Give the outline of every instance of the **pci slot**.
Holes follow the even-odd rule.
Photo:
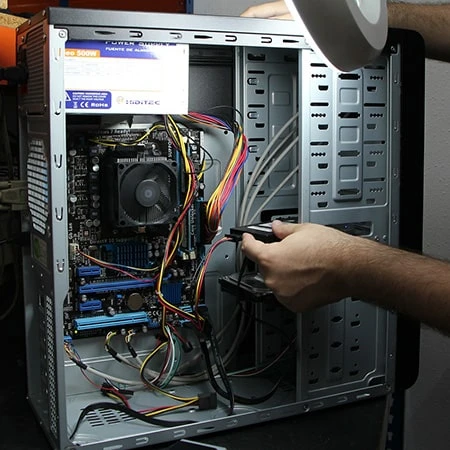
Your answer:
[[[99,316],[83,318],[77,318],[73,321],[75,330],[78,331],[95,330],[105,328],[109,328],[121,326],[137,325],[139,324],[152,325],[153,322],[151,321],[145,312],[136,312],[134,313],[123,313],[112,316]]]
[[[102,309],[103,305],[101,300],[89,300],[85,302],[81,302],[79,305],[79,310],[80,312],[93,311],[97,311]]]
[[[102,294],[111,292],[116,291],[128,290],[133,289],[141,289],[150,287],[154,286],[154,281],[149,279],[143,279],[141,280],[137,280],[117,281],[109,282],[87,283],[78,287],[79,294]]]
[[[77,267],[76,272],[77,270],[77,276],[80,277],[91,277],[100,276],[101,274],[101,268],[98,266],[92,265],[94,266],[85,266]]]

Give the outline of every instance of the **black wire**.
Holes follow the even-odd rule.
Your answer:
[[[150,424],[159,426],[164,427],[173,427],[195,423],[198,422],[189,420],[183,421],[169,421],[161,419],[156,419],[153,417],[148,417],[140,413],[129,408],[124,405],[106,402],[101,402],[89,405],[85,408],[81,412],[74,429],[68,439],[72,440],[78,429],[82,421],[86,416],[86,415],[92,411],[99,410],[116,410],[124,413],[131,417],[145,422]]]
[[[243,116],[240,110],[230,105],[217,105],[219,106],[212,107],[207,109],[206,111],[211,111],[219,109],[227,109],[231,110],[239,115],[240,119],[242,122],[244,121]],[[230,125],[231,125],[224,117],[217,116],[221,119],[225,121]],[[231,126],[229,127],[232,128]]]
[[[233,391],[229,376],[226,372],[219,350],[217,340],[213,332],[208,335],[215,361],[220,377],[225,387],[226,391],[218,384],[212,369],[212,364],[207,344],[207,340],[204,337],[200,339],[200,346],[205,358],[206,367],[211,384],[218,394],[230,401],[230,415],[234,409],[234,402],[247,405],[254,405],[262,403],[272,397],[278,388],[281,381],[281,378],[277,381],[271,390],[263,396],[250,398],[235,394]]]

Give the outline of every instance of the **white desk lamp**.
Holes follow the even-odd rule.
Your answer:
[[[314,50],[322,54],[330,64],[342,71],[348,72],[364,66],[374,60],[384,48],[386,42],[388,29],[386,0],[284,0],[294,18],[303,22],[310,37],[315,46]]]

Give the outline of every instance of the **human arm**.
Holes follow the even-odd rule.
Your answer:
[[[388,2],[388,16],[389,26],[392,28],[410,29],[419,32],[425,41],[425,50],[427,58],[450,62],[450,4],[421,4]],[[283,0],[273,2],[265,3],[251,7],[241,14],[245,17],[276,18],[291,19],[288,9]]]
[[[400,3],[388,3],[388,14],[389,26],[393,28],[401,28],[414,30],[420,33],[424,39],[425,43],[425,52],[427,57],[433,59],[450,62],[450,4],[422,4]]]
[[[450,263],[401,250],[364,238],[352,236],[331,228],[315,224],[285,224],[275,221],[273,225],[273,231],[282,241],[265,244],[247,234],[243,236],[242,251],[250,259],[256,262],[266,284],[270,288],[281,303],[295,312],[301,312],[330,303],[346,297],[357,297],[385,308],[405,314],[445,333],[450,335]]]
[[[241,14],[241,16],[246,17],[264,18],[275,19],[283,19],[292,20],[292,16],[291,16],[287,7],[284,0],[280,0],[261,4],[250,7]]]

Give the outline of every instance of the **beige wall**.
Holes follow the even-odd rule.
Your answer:
[[[0,9],[6,9],[8,5],[8,1],[6,0],[0,0]]]

